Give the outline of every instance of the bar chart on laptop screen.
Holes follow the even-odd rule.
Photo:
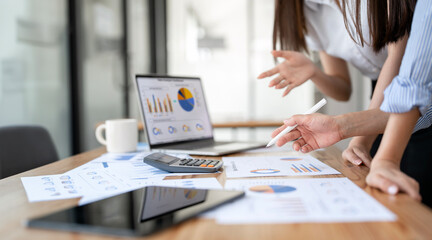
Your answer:
[[[145,111],[152,115],[154,117],[162,117],[171,116],[174,112],[173,104],[174,105],[176,101],[176,100],[171,97],[169,92],[167,90],[161,89],[149,89],[145,94],[145,98],[143,106]]]

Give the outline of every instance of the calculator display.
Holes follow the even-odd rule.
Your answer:
[[[159,158],[156,160],[167,164],[169,164],[173,161],[178,159],[178,158],[171,156],[167,155],[163,155],[161,154]]]

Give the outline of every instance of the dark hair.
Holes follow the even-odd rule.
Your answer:
[[[305,35],[307,32],[304,15],[303,6],[303,0],[275,0],[275,12],[273,34],[273,49],[276,49],[277,41],[279,40],[281,50],[308,51],[305,39]]]
[[[390,43],[398,41],[402,37],[410,34],[412,19],[417,0],[367,0],[367,15],[371,44],[373,50],[377,52]],[[361,0],[352,1],[353,5],[348,7],[349,0],[338,0],[337,2],[343,14],[346,28],[349,29],[347,18],[347,10],[351,12],[351,18],[354,22],[355,30],[358,36],[359,42],[363,47],[365,41],[362,30],[361,17]],[[351,38],[357,42],[350,31],[349,31]]]

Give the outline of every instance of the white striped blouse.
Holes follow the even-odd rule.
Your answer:
[[[431,126],[432,122],[432,0],[419,0],[416,5],[412,23],[411,32],[407,44],[398,76],[395,77],[390,85],[386,89],[384,93],[384,100],[380,109],[385,112],[398,113],[410,112],[414,107],[418,107],[422,115],[419,119],[414,129],[414,132]]]

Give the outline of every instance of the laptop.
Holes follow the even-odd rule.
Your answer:
[[[265,143],[249,142],[219,142],[214,140],[213,129],[209,116],[204,95],[201,79],[197,77],[187,77],[144,75],[136,75],[136,87],[139,98],[141,112],[150,149],[162,152],[183,153],[199,155],[218,156],[242,151],[265,146]]]

